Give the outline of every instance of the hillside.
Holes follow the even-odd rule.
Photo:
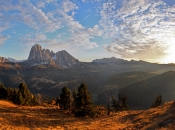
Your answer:
[[[107,103],[104,94],[105,93],[109,93],[109,95],[116,95],[117,91],[122,90],[129,100],[129,105],[132,107],[149,107],[152,102],[157,94],[162,94],[165,101],[167,101],[175,99],[173,92],[174,92],[173,83],[173,75],[167,75],[167,77],[155,80],[156,82],[163,83],[159,85],[153,81],[148,80],[149,78],[157,76],[168,71],[175,71],[175,64],[161,64],[151,63],[143,61],[138,61],[132,60],[130,61],[122,59],[118,59],[114,57],[110,58],[97,59],[92,62],[82,62],[75,58],[65,51],[59,51],[55,53],[52,51],[47,49],[43,49],[40,45],[37,44],[31,48],[28,60],[19,62],[15,62],[3,60],[1,60],[0,65],[0,83],[7,87],[17,88],[21,81],[25,83],[33,94],[40,94],[48,97],[54,98],[59,96],[61,88],[66,86],[72,90],[77,87],[80,83],[86,83],[88,87],[92,94],[93,100],[96,103],[103,104]],[[156,84],[154,89],[158,89],[159,86],[168,84],[168,90],[165,90],[162,88],[158,91],[154,93],[154,90],[150,89],[151,84],[149,82]],[[144,101],[140,101],[144,95],[146,93]],[[136,88],[138,92],[135,96],[135,88]],[[168,79],[172,79],[171,81],[163,81]],[[151,91],[146,90],[147,86]],[[146,96],[149,96],[148,101]],[[132,101],[136,104],[131,104]],[[144,106],[142,103],[139,102],[144,102]],[[142,96],[138,96],[139,93]],[[165,97],[169,97],[166,100]],[[132,98],[138,98],[136,100]],[[167,93],[170,91],[171,94]]]
[[[127,96],[128,103],[131,108],[150,108],[151,105],[154,101],[156,96],[161,94],[164,102],[169,101],[173,99],[175,99],[175,71],[169,71],[164,73],[153,77],[145,80],[128,86],[120,90],[123,95]]]
[[[11,103],[4,101],[1,100],[0,103],[0,128],[6,130],[27,130],[31,129],[36,130],[75,130],[79,129],[84,130],[94,130],[98,129],[103,130],[130,130],[128,129],[135,130],[163,130],[167,129],[169,130],[173,130],[175,121],[175,113],[174,115],[175,107],[175,103],[173,102],[169,102],[164,104],[164,105],[157,108],[153,108],[148,110],[136,110],[126,111],[115,113],[110,116],[105,117],[101,118],[91,119],[93,118],[76,118],[71,115],[68,113],[58,109],[57,107],[21,107],[14,105]]]

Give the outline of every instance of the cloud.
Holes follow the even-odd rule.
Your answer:
[[[38,2],[37,3],[37,7],[40,8],[44,8],[45,7],[45,3],[40,1]]]
[[[0,22],[0,33],[1,33],[11,27],[8,23]]]
[[[109,0],[84,0],[80,1],[72,0],[62,0],[58,1],[56,0],[26,1],[28,0],[20,1],[11,0],[9,1],[2,1],[0,5],[0,34],[7,30],[13,26],[18,25],[22,23],[26,25],[34,31],[29,35],[22,34],[24,35],[20,39],[20,43],[31,45],[37,43],[44,44],[50,46],[59,46],[57,45],[66,46],[81,47],[84,49],[90,49],[99,47],[100,43],[95,42],[93,39],[97,36],[102,37],[108,39],[113,39],[111,43],[102,46],[104,49],[110,52],[114,52],[123,58],[135,58],[139,59],[141,58],[154,59],[161,56],[166,55],[166,51],[170,46],[170,39],[175,38],[175,10],[174,6],[168,6],[164,1],[160,0]],[[92,27],[88,28],[82,25],[81,22],[76,19],[76,14],[79,13],[82,2],[85,4],[95,5],[96,6],[89,9],[95,10],[98,15],[102,18]],[[59,36],[52,39],[47,38],[47,34],[52,33],[59,33],[57,32],[66,33],[67,37],[63,37],[63,34],[58,34]],[[84,18],[91,17],[91,12],[89,15],[85,15]],[[59,31],[66,28],[65,32]]]
[[[4,44],[4,42],[10,38],[10,36],[6,36],[0,35],[0,45]]]
[[[78,9],[78,6],[75,6],[77,5],[72,2],[68,0],[66,0],[62,2],[62,8],[63,8],[65,13],[67,13],[73,10]]]
[[[169,39],[175,37],[175,12],[174,8],[166,5],[163,1],[159,0],[154,1],[148,0],[125,0],[119,3],[115,2],[108,2],[104,3],[100,14],[102,18],[99,23],[101,28],[105,31],[103,33],[103,37],[110,37],[114,39],[111,43],[103,46],[103,48],[110,52],[113,52],[117,54],[121,57],[126,58],[147,59],[152,60],[166,55],[166,51],[170,45]],[[119,9],[116,7],[121,6]]]
[[[94,34],[92,35],[100,35],[99,28],[98,26],[91,28],[87,29],[84,27],[77,21],[74,18],[75,11],[78,9],[78,6],[73,2],[69,0],[61,1],[50,0],[44,1],[33,2],[27,1],[15,1],[11,0],[13,1],[3,1],[0,6],[0,12],[4,12],[6,15],[1,17],[3,18],[2,19],[3,23],[20,22],[21,22],[34,29],[39,33],[34,36],[34,34],[28,35],[23,36],[20,40],[21,42],[26,44],[31,45],[35,43],[56,44],[64,44],[80,46],[88,49],[96,47],[98,47],[97,43],[93,42],[91,42],[92,34],[89,34],[89,32]],[[56,38],[51,40],[46,37],[45,33],[53,32],[58,30],[64,26],[68,27],[68,33],[70,33],[70,38],[66,39],[67,40],[58,39]],[[46,11],[46,7],[51,4],[53,6],[54,4],[54,9],[50,9],[49,11]],[[15,9],[16,13],[10,13],[8,12],[14,11]],[[3,29],[0,30],[2,30],[9,29],[7,28]]]
[[[46,46],[56,44],[60,43],[59,42],[59,40],[55,39],[48,39],[46,35],[44,34],[35,34],[35,36],[27,34],[23,37],[19,39],[21,40],[20,41],[23,45],[24,46],[33,46],[35,44],[40,44]]]

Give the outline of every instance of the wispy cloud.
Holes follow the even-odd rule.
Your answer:
[[[169,40],[175,38],[175,6],[169,6],[162,0],[92,0],[84,0],[80,1],[74,0],[43,0],[39,1],[27,0],[19,1],[13,0],[7,1],[3,0],[0,5],[0,31],[1,45],[8,39],[14,36],[9,36],[4,33],[13,26],[22,24],[27,25],[28,28],[32,30],[28,35],[20,32],[23,35],[19,39],[20,44],[32,45],[36,43],[44,44],[48,46],[57,46],[72,47],[87,49],[99,48],[101,44],[92,39],[97,36],[108,39],[113,39],[111,43],[103,45],[103,48],[109,52],[113,52],[120,57],[124,58],[147,59],[152,60],[167,55],[167,50],[171,45],[173,40]],[[78,19],[77,13],[79,13],[81,4],[93,6],[90,8],[86,8],[86,10],[91,10],[90,13],[85,15],[83,20]],[[94,25],[90,27],[80,23],[90,17],[94,17],[94,11],[99,16],[98,21],[96,20]],[[57,37],[52,36],[52,40],[48,35],[52,34],[61,36]],[[61,35],[66,32],[67,38]],[[66,28],[65,32],[61,31]],[[60,34],[55,34],[59,32]]]
[[[148,0],[125,0],[120,3],[118,3],[122,6],[118,9],[116,9],[117,3],[115,2],[113,3],[107,2],[103,4],[103,9],[101,10],[101,14],[102,18],[100,22],[101,27],[104,29],[104,37],[112,37],[115,39],[110,44],[103,46],[106,50],[112,52],[117,53],[121,57],[125,58],[148,59],[155,59],[167,54],[166,51],[171,43],[167,40],[175,36],[175,12],[174,8],[166,5],[163,1],[159,0],[154,1]]]
[[[78,6],[73,2],[69,0],[61,1],[48,0],[46,1],[41,1],[34,3],[33,3],[29,1],[13,1],[17,4],[11,4],[14,2],[10,1],[3,1],[0,6],[0,12],[4,12],[7,14],[6,17],[2,17],[2,21],[6,23],[9,23],[13,21],[21,22],[34,29],[38,31],[36,32],[43,33],[53,32],[57,30],[58,30],[64,26],[68,27],[69,31],[71,37],[69,38],[65,41],[63,41],[56,39],[48,40],[50,39],[43,39],[33,38],[34,36],[31,38],[28,37],[24,38],[25,36],[19,39],[23,39],[19,41],[25,41],[26,43],[33,44],[34,42],[38,42],[42,43],[43,42],[49,44],[53,43],[56,44],[62,44],[62,43],[84,47],[88,49],[91,48],[98,47],[97,43],[93,42],[91,42],[92,35],[87,32],[91,31],[92,33],[93,28],[92,28],[88,29],[84,28],[79,22],[74,19],[74,15],[72,15],[76,13],[74,11],[78,9]],[[44,11],[45,9],[49,4],[54,4],[55,9],[47,11]],[[14,11],[12,10],[17,10],[17,13],[12,14],[7,12]],[[95,31],[97,31],[97,28],[95,28],[94,27]],[[90,16],[88,14],[88,16],[86,18]],[[28,42],[33,42],[31,43]]]
[[[6,36],[0,35],[0,44],[1,46],[4,42],[4,41],[9,39],[10,37],[11,36]]]

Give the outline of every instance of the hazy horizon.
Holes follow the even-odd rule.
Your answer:
[[[15,0],[5,1],[2,0],[0,6],[0,56],[5,57],[10,57],[18,60],[27,59],[31,48],[35,44],[39,44],[44,48],[52,50],[56,52],[61,50],[65,50],[73,56],[81,61],[90,62],[95,59],[114,57],[129,60],[133,59],[136,60],[141,60],[156,63],[175,63],[175,17],[175,1],[167,0],[121,0],[82,0],[78,1],[74,0],[63,0],[59,1],[55,0],[40,0],[36,1],[32,0],[26,1]]]

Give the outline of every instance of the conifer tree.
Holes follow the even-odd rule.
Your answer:
[[[118,102],[117,99],[116,100],[114,96],[112,96],[112,106],[115,111],[117,111],[128,110],[128,106],[126,102],[127,97],[126,99],[126,97],[122,97],[121,93],[119,91],[118,98]]]
[[[72,94],[73,100],[72,105],[73,111],[72,109],[73,114],[76,108],[77,98],[77,93],[76,89],[74,89]]]
[[[13,101],[14,93],[14,89],[10,87],[7,87],[7,99]]]
[[[162,103],[162,96],[161,95],[157,95],[156,99],[155,100],[154,105],[153,103],[151,107],[157,107],[161,105]]]
[[[16,104],[21,105],[25,105],[25,99],[23,97],[21,92],[19,91],[18,90],[16,97]]]
[[[19,87],[19,91],[22,95],[23,101],[22,105],[32,105],[32,100],[34,97],[28,89],[25,83],[20,83]]]
[[[72,100],[71,95],[71,91],[67,88],[69,87],[63,87],[62,89],[62,93],[60,95],[60,99],[58,99],[58,103],[59,103],[61,109],[67,110],[71,108],[71,104]]]
[[[117,101],[117,99],[113,96],[111,97],[112,101],[112,106],[114,110],[115,111],[119,111],[119,101]]]
[[[0,99],[6,99],[7,97],[7,90],[1,83],[0,85]]]
[[[79,116],[83,117],[88,116],[92,116],[93,112],[93,108],[91,98],[90,92],[88,90],[86,84],[82,83],[78,89],[78,91],[76,99],[76,103],[75,116]]]

